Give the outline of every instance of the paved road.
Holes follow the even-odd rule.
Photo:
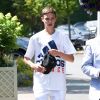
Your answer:
[[[79,53],[75,55],[75,62],[73,63],[68,63],[66,71],[67,87],[66,100],[81,100],[79,99],[84,100],[89,100],[88,98],[89,82],[90,78],[83,74],[81,70],[81,66],[83,55],[83,53]],[[35,100],[33,99],[34,97],[32,90],[32,87],[27,87],[29,88],[18,88],[18,100]]]

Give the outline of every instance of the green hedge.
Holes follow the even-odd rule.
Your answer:
[[[33,82],[33,72],[30,67],[23,62],[23,58],[19,58],[21,57],[17,58],[17,75],[18,83],[18,87],[32,86]]]

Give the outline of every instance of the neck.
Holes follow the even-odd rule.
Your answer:
[[[52,29],[44,29],[48,34],[52,35],[54,33],[55,29],[54,28]]]

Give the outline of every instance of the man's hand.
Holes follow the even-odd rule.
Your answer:
[[[31,67],[33,71],[34,69],[37,73],[38,72],[44,73],[45,69],[45,68],[40,65],[36,64],[35,65],[34,67]]]
[[[59,56],[59,52],[60,54],[59,50],[53,49],[52,49],[48,51],[50,54],[54,56],[54,57]]]

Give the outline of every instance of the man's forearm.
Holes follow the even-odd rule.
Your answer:
[[[74,57],[73,54],[66,54],[62,52],[59,51],[59,55],[61,58],[70,62],[73,62],[74,61]]]

